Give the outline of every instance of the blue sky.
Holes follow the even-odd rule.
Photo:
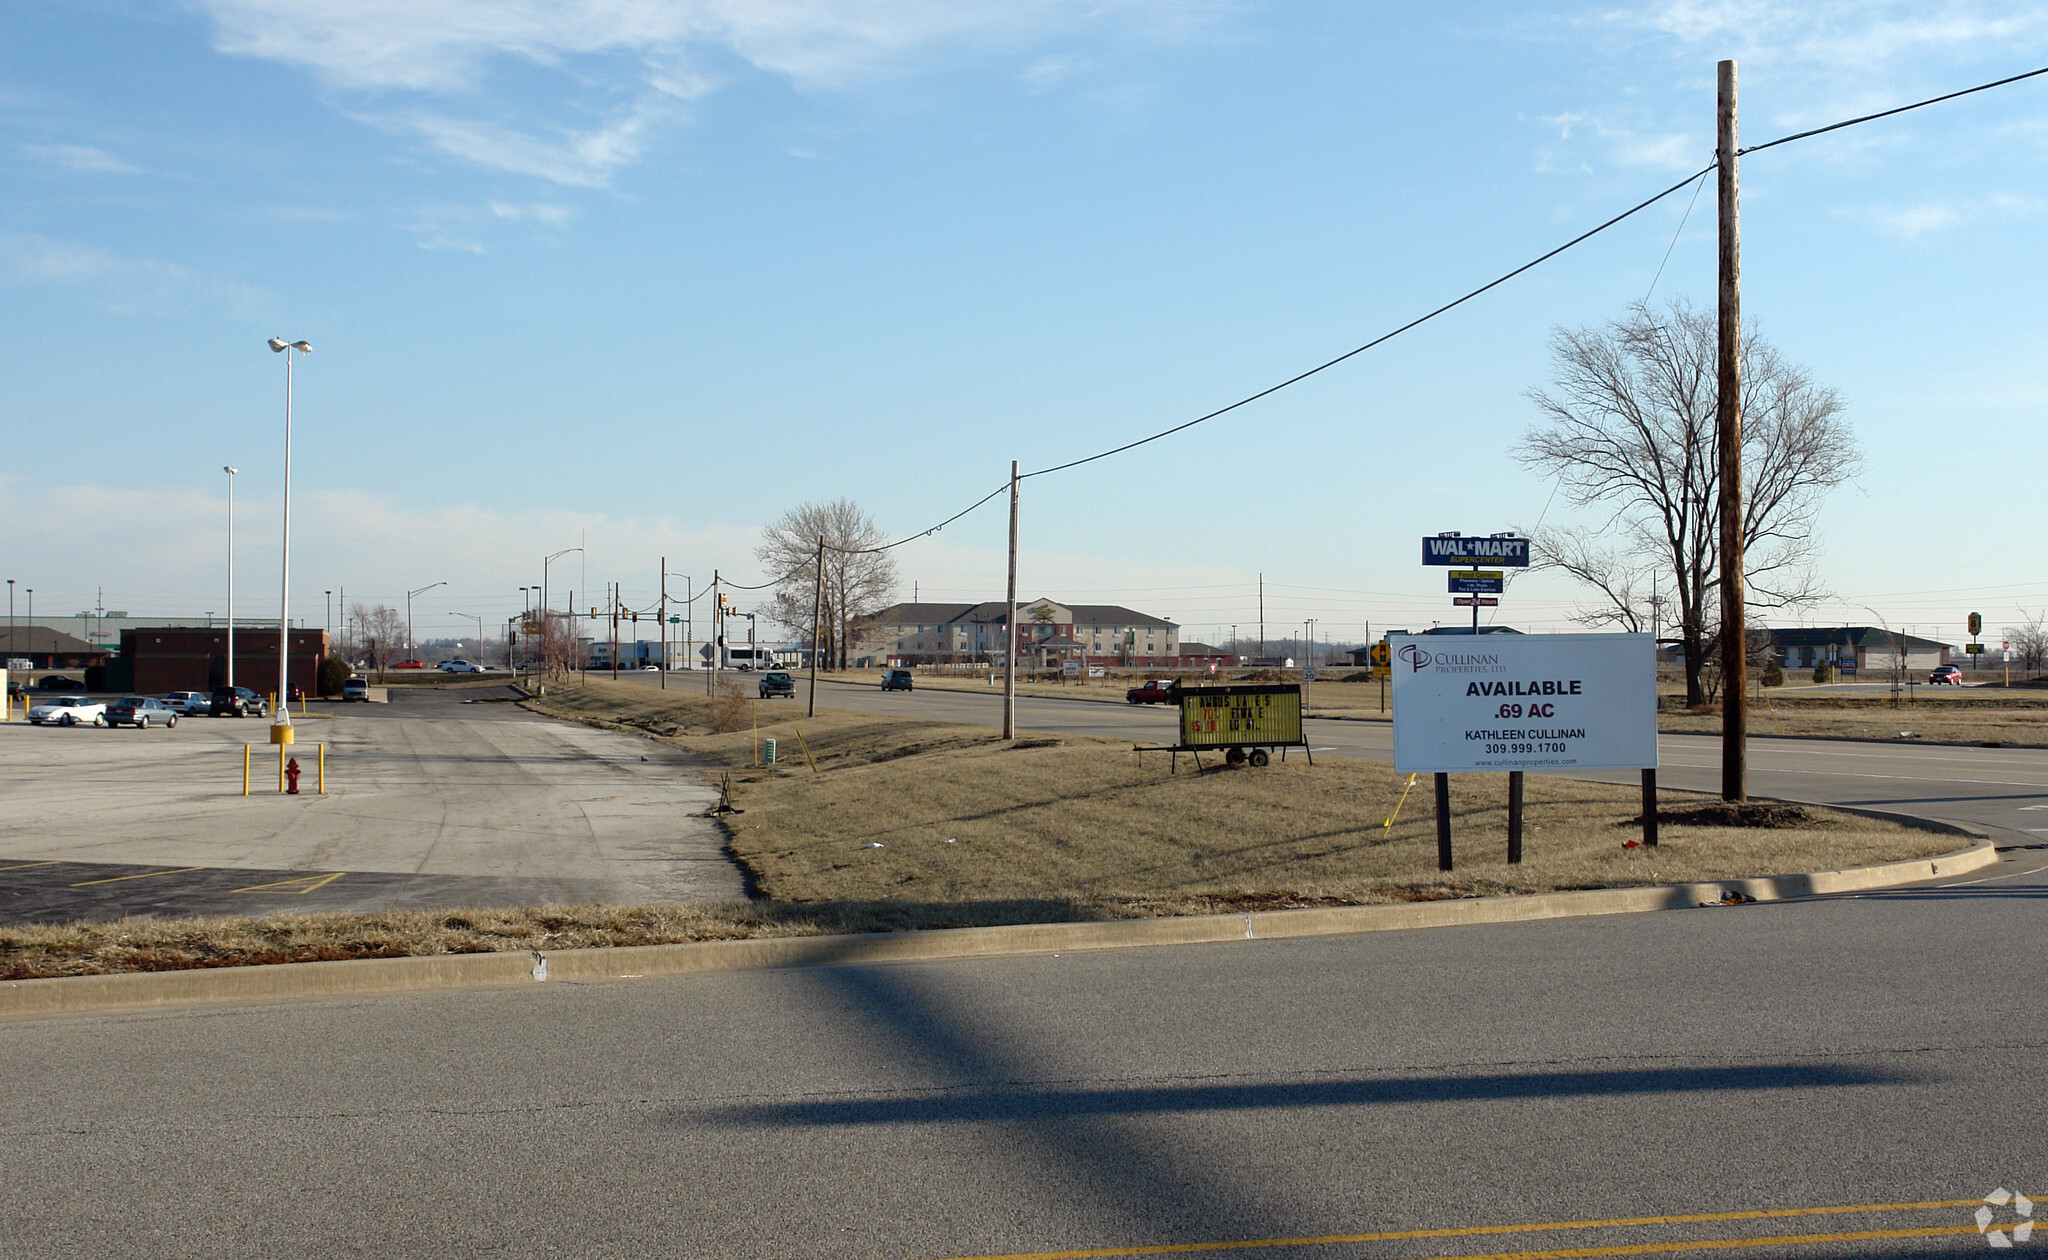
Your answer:
[[[2030,3],[1513,5],[625,0],[397,0],[319,7],[264,0],[77,0],[0,9],[0,485],[10,575],[52,614],[91,606],[191,616],[221,609],[225,463],[237,465],[239,607],[275,600],[284,367],[264,338],[307,338],[317,348],[295,375],[293,611],[319,619],[325,589],[376,602],[445,579],[414,608],[418,624],[513,612],[547,552],[587,544],[552,570],[556,591],[621,581],[630,602],[652,598],[660,569],[757,581],[760,527],[799,501],[853,497],[894,537],[923,530],[1004,481],[1186,420],[1363,342],[1570,237],[1711,159],[1714,61],[1739,59],[1746,143],[2048,64],[2048,15]],[[2044,531],[2038,438],[2048,402],[2048,77],[1744,160],[1745,309],[1786,355],[1844,394],[1867,464],[1822,510],[1823,570],[1840,600],[1807,620],[1887,620],[1956,642],[1971,608],[1997,628],[2048,597],[2027,545]],[[1263,572],[1269,634],[1313,617],[1336,638],[1454,618],[1439,574],[1416,564],[1418,535],[1568,518],[1509,452],[1532,421],[1553,327],[1607,321],[1644,296],[1713,300],[1712,189],[1691,210],[1682,195],[1442,319],[1264,402],[1132,454],[1025,483],[1021,590],[1172,616],[1194,637],[1252,633]],[[899,552],[906,599],[999,596],[1006,517],[997,503]],[[1516,584],[1501,621],[1562,630],[1579,593],[1543,574]]]

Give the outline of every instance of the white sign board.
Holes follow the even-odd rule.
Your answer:
[[[1545,771],[1652,769],[1657,765],[1654,641],[1648,634],[1475,635],[1391,636],[1396,770],[1402,772]]]
[[[1072,659],[1062,661],[1062,676],[1068,678],[1074,678],[1079,676],[1081,665],[1081,661]]]

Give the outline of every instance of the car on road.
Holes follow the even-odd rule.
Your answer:
[[[780,696],[794,699],[796,690],[794,679],[787,672],[773,671],[763,675],[759,683],[759,697],[763,699]]]
[[[425,668],[424,662],[416,659],[400,661],[389,668],[396,670],[419,670]]]
[[[239,718],[249,716],[268,716],[268,702],[259,694],[245,687],[224,687],[215,688],[211,695],[208,712],[215,717],[230,716]]]
[[[61,691],[68,692],[84,691],[84,685],[80,680],[49,674],[36,683],[37,690],[48,692]]]
[[[105,705],[82,695],[53,696],[30,710],[28,715],[30,723],[38,725],[50,724],[68,727],[83,724],[102,726],[107,724]]]
[[[369,687],[367,680],[359,675],[350,675],[345,681],[342,690],[341,697],[344,702],[355,701],[367,702]]]
[[[1961,671],[1957,666],[1950,664],[1936,667],[1931,673],[1928,680],[1930,685],[1961,685],[1963,680]]]
[[[1126,695],[1127,702],[1133,705],[1155,703],[1178,703],[1180,687],[1178,680],[1162,679],[1152,679],[1137,687],[1128,689]]]
[[[460,657],[440,663],[438,667],[442,672],[454,674],[479,674],[486,671],[483,667]]]
[[[178,714],[188,716],[206,714],[210,708],[210,696],[205,693],[193,691],[176,691],[167,693],[160,697],[165,707]]]
[[[106,719],[109,726],[131,725],[144,730],[153,725],[174,729],[180,715],[155,697],[130,696],[121,699],[106,708]]]
[[[884,670],[880,685],[882,690],[900,690],[909,691],[913,690],[912,673],[907,669],[896,668]]]

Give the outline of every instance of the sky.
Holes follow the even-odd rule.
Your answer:
[[[653,604],[666,560],[671,595],[768,578],[753,555],[763,528],[797,504],[851,498],[894,540],[924,532],[1008,481],[1178,425],[1350,350],[1570,239],[1712,160],[1715,61],[1737,59],[1746,145],[2048,65],[2048,11],[2035,3],[1274,4],[1217,0],[374,0],[320,7],[269,0],[54,0],[0,10],[0,556],[40,618],[94,607],[187,618],[225,610],[228,464],[235,478],[237,613],[278,607],[286,379],[272,335],[314,345],[292,370],[290,611],[320,625],[328,593],[400,606],[411,588],[418,634],[511,616],[546,572],[552,602]],[[1819,568],[1834,598],[1778,624],[1888,624],[1958,644],[1970,610],[1996,629],[2048,605],[2040,433],[2048,402],[2048,76],[1743,159],[1743,311],[1786,357],[1841,394],[1865,463],[1821,508]],[[1602,325],[1642,299],[1714,302],[1714,195],[1683,192],[1443,317],[1259,402],[1128,453],[1022,483],[1019,597],[1130,605],[1214,642],[1266,629],[1345,641],[1465,618],[1419,558],[1421,535],[1593,522],[1515,460],[1558,328]],[[903,599],[974,601],[1002,596],[1008,519],[1003,497],[897,550]],[[1568,630],[1589,596],[1556,573],[1519,578],[1491,619],[1529,630]]]

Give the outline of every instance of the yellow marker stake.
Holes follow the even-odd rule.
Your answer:
[[[324,795],[324,742],[316,745],[318,752],[317,794]]]
[[[1418,775],[1412,772],[1396,805],[1395,809],[1383,823],[1383,836],[1389,832],[1409,792],[1416,782]]]
[[[250,788],[250,757],[252,745],[244,744],[244,755],[242,795],[247,798]]]

